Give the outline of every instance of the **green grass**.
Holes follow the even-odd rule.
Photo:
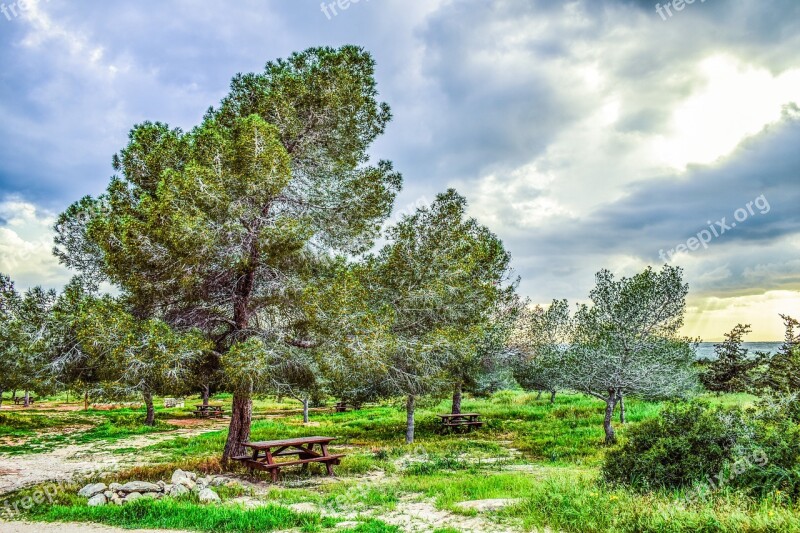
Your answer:
[[[286,482],[274,487],[265,483],[259,496],[269,506],[248,511],[235,506],[203,507],[191,500],[142,502],[133,506],[88,508],[83,500],[67,495],[57,505],[31,513],[30,519],[89,521],[121,526],[208,531],[269,531],[295,528],[304,531],[321,531],[335,527],[335,520],[315,514],[297,514],[285,507],[293,503],[311,502],[325,512],[359,514],[360,526],[339,531],[364,532],[393,532],[401,530],[380,520],[384,513],[400,510],[408,498],[430,500],[435,507],[461,515],[455,504],[461,501],[494,498],[519,498],[521,502],[505,510],[486,514],[484,519],[527,531],[544,528],[568,532],[777,532],[800,531],[800,508],[775,496],[759,502],[724,488],[707,499],[684,505],[680,491],[639,494],[601,484],[597,474],[605,453],[602,427],[603,403],[583,396],[559,394],[554,405],[529,393],[503,393],[490,400],[465,400],[463,410],[480,412],[487,424],[470,434],[442,433],[436,414],[449,410],[448,402],[430,402],[417,412],[417,441],[409,447],[403,443],[405,413],[396,406],[384,405],[346,413],[312,412],[313,426],[303,426],[297,402],[256,401],[254,413],[285,412],[286,417],[254,420],[251,439],[264,440],[323,434],[338,437],[331,451],[348,454],[336,470],[341,479],[331,483],[314,482],[324,471],[316,464],[304,475],[297,469],[285,469]],[[167,478],[175,467],[216,471],[227,431],[219,430],[191,438],[173,438],[136,451],[153,457],[151,466],[116,475],[115,480]],[[84,420],[93,420],[94,427],[69,437],[77,442],[112,441],[140,430],[141,411],[132,410],[70,414]],[[621,440],[632,424],[657,416],[663,404],[631,400],[627,402],[628,425],[615,424]],[[32,413],[12,420],[12,431],[35,433],[43,422]],[[721,405],[749,405],[755,398],[747,395],[708,395],[703,399]],[[195,402],[189,401],[184,409],[158,409],[159,420],[190,415]],[[241,489],[221,489],[224,501],[243,494]],[[230,396],[214,398],[229,410]],[[440,533],[459,531],[456,524],[436,531]]]

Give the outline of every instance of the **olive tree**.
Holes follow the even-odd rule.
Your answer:
[[[650,399],[682,397],[696,388],[696,376],[693,370],[694,352],[689,340],[678,334],[683,322],[688,285],[683,283],[681,268],[666,265],[659,273],[650,268],[629,278],[624,276],[617,281],[609,270],[602,270],[596,276],[596,286],[590,293],[591,305],[581,305],[573,318],[574,322],[573,343],[563,356],[563,382],[565,387],[597,398],[606,403],[604,422],[605,440],[609,444],[617,441],[611,419],[616,408],[628,394]]]

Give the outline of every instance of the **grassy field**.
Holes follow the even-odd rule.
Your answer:
[[[423,404],[417,415],[417,440],[412,446],[403,443],[405,413],[397,406],[386,404],[346,413],[312,411],[311,424],[303,426],[297,403],[256,402],[253,439],[271,439],[322,434],[338,437],[332,452],[346,454],[334,481],[321,476],[322,469],[313,466],[306,475],[288,468],[281,483],[271,486],[264,477],[249,478],[244,471],[233,472],[244,484],[222,490],[222,506],[202,506],[190,495],[184,499],[144,502],[123,506],[89,507],[74,494],[77,484],[57,494],[54,505],[37,505],[25,514],[28,519],[54,521],[89,521],[122,526],[209,531],[350,531],[367,532],[423,530],[450,533],[457,531],[560,531],[591,532],[800,531],[800,509],[779,497],[756,501],[723,488],[706,499],[686,504],[680,491],[640,494],[607,486],[597,479],[605,450],[601,425],[604,404],[580,395],[558,395],[554,406],[529,394],[503,392],[488,400],[466,400],[463,409],[482,413],[487,425],[472,434],[442,434],[435,414],[449,409],[447,402]],[[192,401],[183,409],[158,409],[158,426],[144,430],[138,424],[143,412],[129,409],[113,411],[4,411],[0,423],[0,438],[14,440],[13,446],[3,446],[3,453],[41,453],[41,443],[95,443],[119,440],[143,431],[169,434],[175,421],[191,417]],[[107,480],[148,479],[153,481],[169,476],[175,467],[221,473],[218,460],[225,438],[224,429],[189,437],[168,438],[134,450],[121,448],[114,453],[135,453],[148,458],[148,466],[114,474]],[[458,509],[457,502],[495,498],[515,498],[511,507],[480,515]],[[628,404],[628,424],[618,428],[622,440],[628,426],[657,415],[662,404],[630,400]],[[412,511],[446,518],[441,527],[402,522]],[[707,396],[709,402],[741,405],[754,401],[747,395]],[[64,435],[40,434],[59,428],[79,428]],[[19,499],[35,487],[7,497]],[[229,397],[218,397],[214,402],[229,405]],[[300,511],[289,506],[305,502]]]

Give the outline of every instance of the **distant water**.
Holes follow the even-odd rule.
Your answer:
[[[780,342],[746,342],[742,344],[749,352],[750,355],[757,351],[764,352],[771,354],[777,353],[780,347],[784,343]],[[714,350],[714,345],[718,343],[708,342],[700,343],[696,351],[698,358],[707,358],[712,360],[716,358]]]

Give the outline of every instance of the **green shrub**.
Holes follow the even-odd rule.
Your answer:
[[[741,439],[744,426],[742,413],[737,409],[710,408],[701,404],[669,405],[658,417],[641,423],[628,430],[628,439],[624,444],[608,453],[602,469],[602,476],[607,481],[641,490],[689,487],[695,483],[716,475],[723,470]]]
[[[792,399],[784,401],[763,401],[745,413],[737,408],[709,407],[702,404],[670,405],[657,418],[646,421],[630,429],[627,442],[607,454],[602,470],[602,477],[610,483],[628,486],[636,490],[695,488],[701,486],[711,491],[725,486],[759,498],[779,496],[782,501],[797,501],[800,497],[800,430],[797,421],[797,404]]]

